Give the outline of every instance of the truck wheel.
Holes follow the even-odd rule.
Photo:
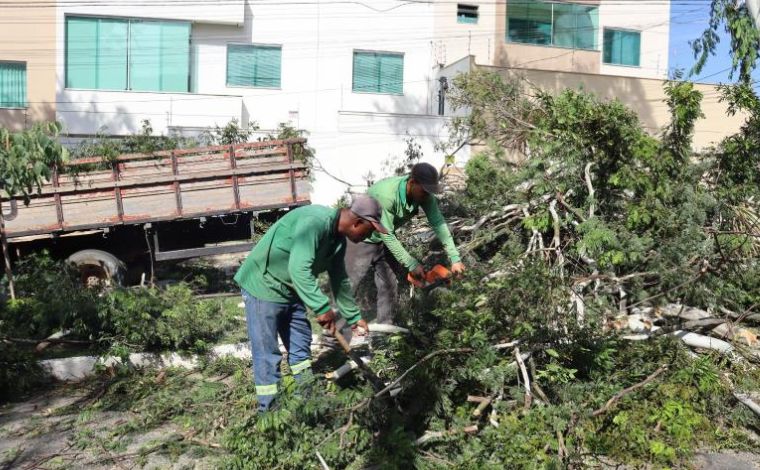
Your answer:
[[[124,275],[126,271],[126,265],[112,254],[101,250],[91,249],[87,249],[76,252],[66,260],[78,269],[82,283],[87,287],[106,286],[122,285],[124,281]]]

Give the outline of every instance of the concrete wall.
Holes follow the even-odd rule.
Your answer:
[[[604,27],[637,31],[641,32],[641,58],[639,67],[635,67],[601,64],[600,73],[608,75],[629,76],[647,78],[667,78],[669,54],[670,2],[644,2],[640,4],[636,2],[601,2],[600,9],[600,21],[599,44],[602,44]]]
[[[434,26],[435,30],[434,49],[436,62],[441,65],[449,65],[466,56],[474,56],[478,63],[492,63],[498,44],[493,32],[503,23],[503,18],[499,16],[499,2],[483,2],[463,0],[462,4],[478,6],[478,12],[479,16],[477,24],[462,24],[457,21],[457,3],[445,1],[434,3]]]
[[[507,77],[513,77],[526,80],[531,85],[552,92],[560,92],[565,89],[582,89],[595,94],[604,99],[618,99],[637,113],[644,127],[652,134],[658,134],[670,121],[669,109],[664,101],[663,80],[564,72],[550,72],[539,70],[527,70],[507,69],[484,66],[478,68],[493,71]],[[696,88],[703,93],[702,110],[705,117],[697,121],[693,145],[696,150],[704,149],[719,142],[724,138],[738,131],[747,116],[740,114],[733,116],[727,116],[725,103],[720,103],[716,85],[697,84]]]
[[[27,99],[28,107],[24,109],[0,109],[0,126],[19,131],[37,121],[49,121],[55,119],[56,92],[55,83],[56,38],[55,7],[47,0],[34,0],[27,2],[27,6],[16,7],[9,4],[20,4],[14,0],[0,0],[0,61],[17,61],[26,63],[27,73]]]
[[[573,3],[599,4],[598,51],[577,50],[559,47],[522,44],[506,42],[508,0],[497,4],[494,9],[495,16],[494,43],[496,47],[492,61],[483,61],[478,58],[477,63],[512,68],[521,68],[545,70],[653,78],[667,78],[668,58],[669,17],[670,5],[669,1],[640,4],[634,1],[592,0],[578,0]],[[602,49],[604,27],[622,28],[641,31],[641,67],[612,66],[603,64]]]

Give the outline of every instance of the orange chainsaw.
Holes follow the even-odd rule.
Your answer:
[[[429,270],[426,271],[424,277],[421,279],[414,276],[408,272],[407,279],[414,287],[422,289],[424,291],[428,291],[440,286],[445,285],[447,286],[451,284],[452,274],[450,270],[442,265],[439,264],[434,266]]]

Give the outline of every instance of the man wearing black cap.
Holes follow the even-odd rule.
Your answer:
[[[454,275],[464,273],[465,267],[444,219],[440,212],[434,195],[441,192],[437,170],[427,162],[414,165],[409,175],[386,178],[369,187],[368,194],[377,200],[382,208],[381,223],[389,230],[387,234],[376,233],[362,242],[348,244],[346,254],[346,267],[355,293],[363,277],[373,268],[377,293],[377,323],[392,323],[397,296],[397,280],[388,261],[388,252],[411,273],[418,278],[424,277],[424,268],[401,244],[394,234],[395,229],[409,221],[422,208],[431,226],[444,247],[452,264],[451,270]]]
[[[277,339],[279,334],[286,349],[291,372],[298,381],[311,366],[311,327],[306,315],[306,306],[317,315],[316,321],[327,330],[333,332],[337,318],[331,307],[328,297],[320,290],[317,277],[322,272],[328,271],[333,295],[342,318],[360,334],[366,334],[368,327],[356,305],[344,263],[346,239],[353,243],[359,243],[374,232],[388,233],[380,221],[381,207],[376,200],[368,196],[359,196],[349,208],[337,209],[316,205],[305,206],[291,211],[277,221],[254,247],[236,274],[234,279],[240,285],[245,305],[249,338],[251,343],[254,375],[259,411],[263,412],[269,409],[278,391],[281,355]]]

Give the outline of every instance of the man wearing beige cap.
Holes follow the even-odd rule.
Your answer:
[[[281,355],[277,339],[278,333],[287,351],[291,371],[298,381],[311,366],[311,327],[306,314],[307,307],[315,313],[317,322],[328,331],[334,331],[337,317],[330,304],[329,299],[319,288],[317,276],[326,271],[329,275],[332,292],[342,317],[360,335],[367,334],[368,326],[355,302],[344,264],[346,239],[357,244],[375,232],[388,233],[380,221],[381,211],[379,203],[368,195],[356,199],[350,208],[337,209],[316,205],[305,206],[291,211],[274,224],[252,250],[234,278],[241,288],[246,310],[248,332],[252,350],[254,378],[260,413],[269,410],[278,391]]]

